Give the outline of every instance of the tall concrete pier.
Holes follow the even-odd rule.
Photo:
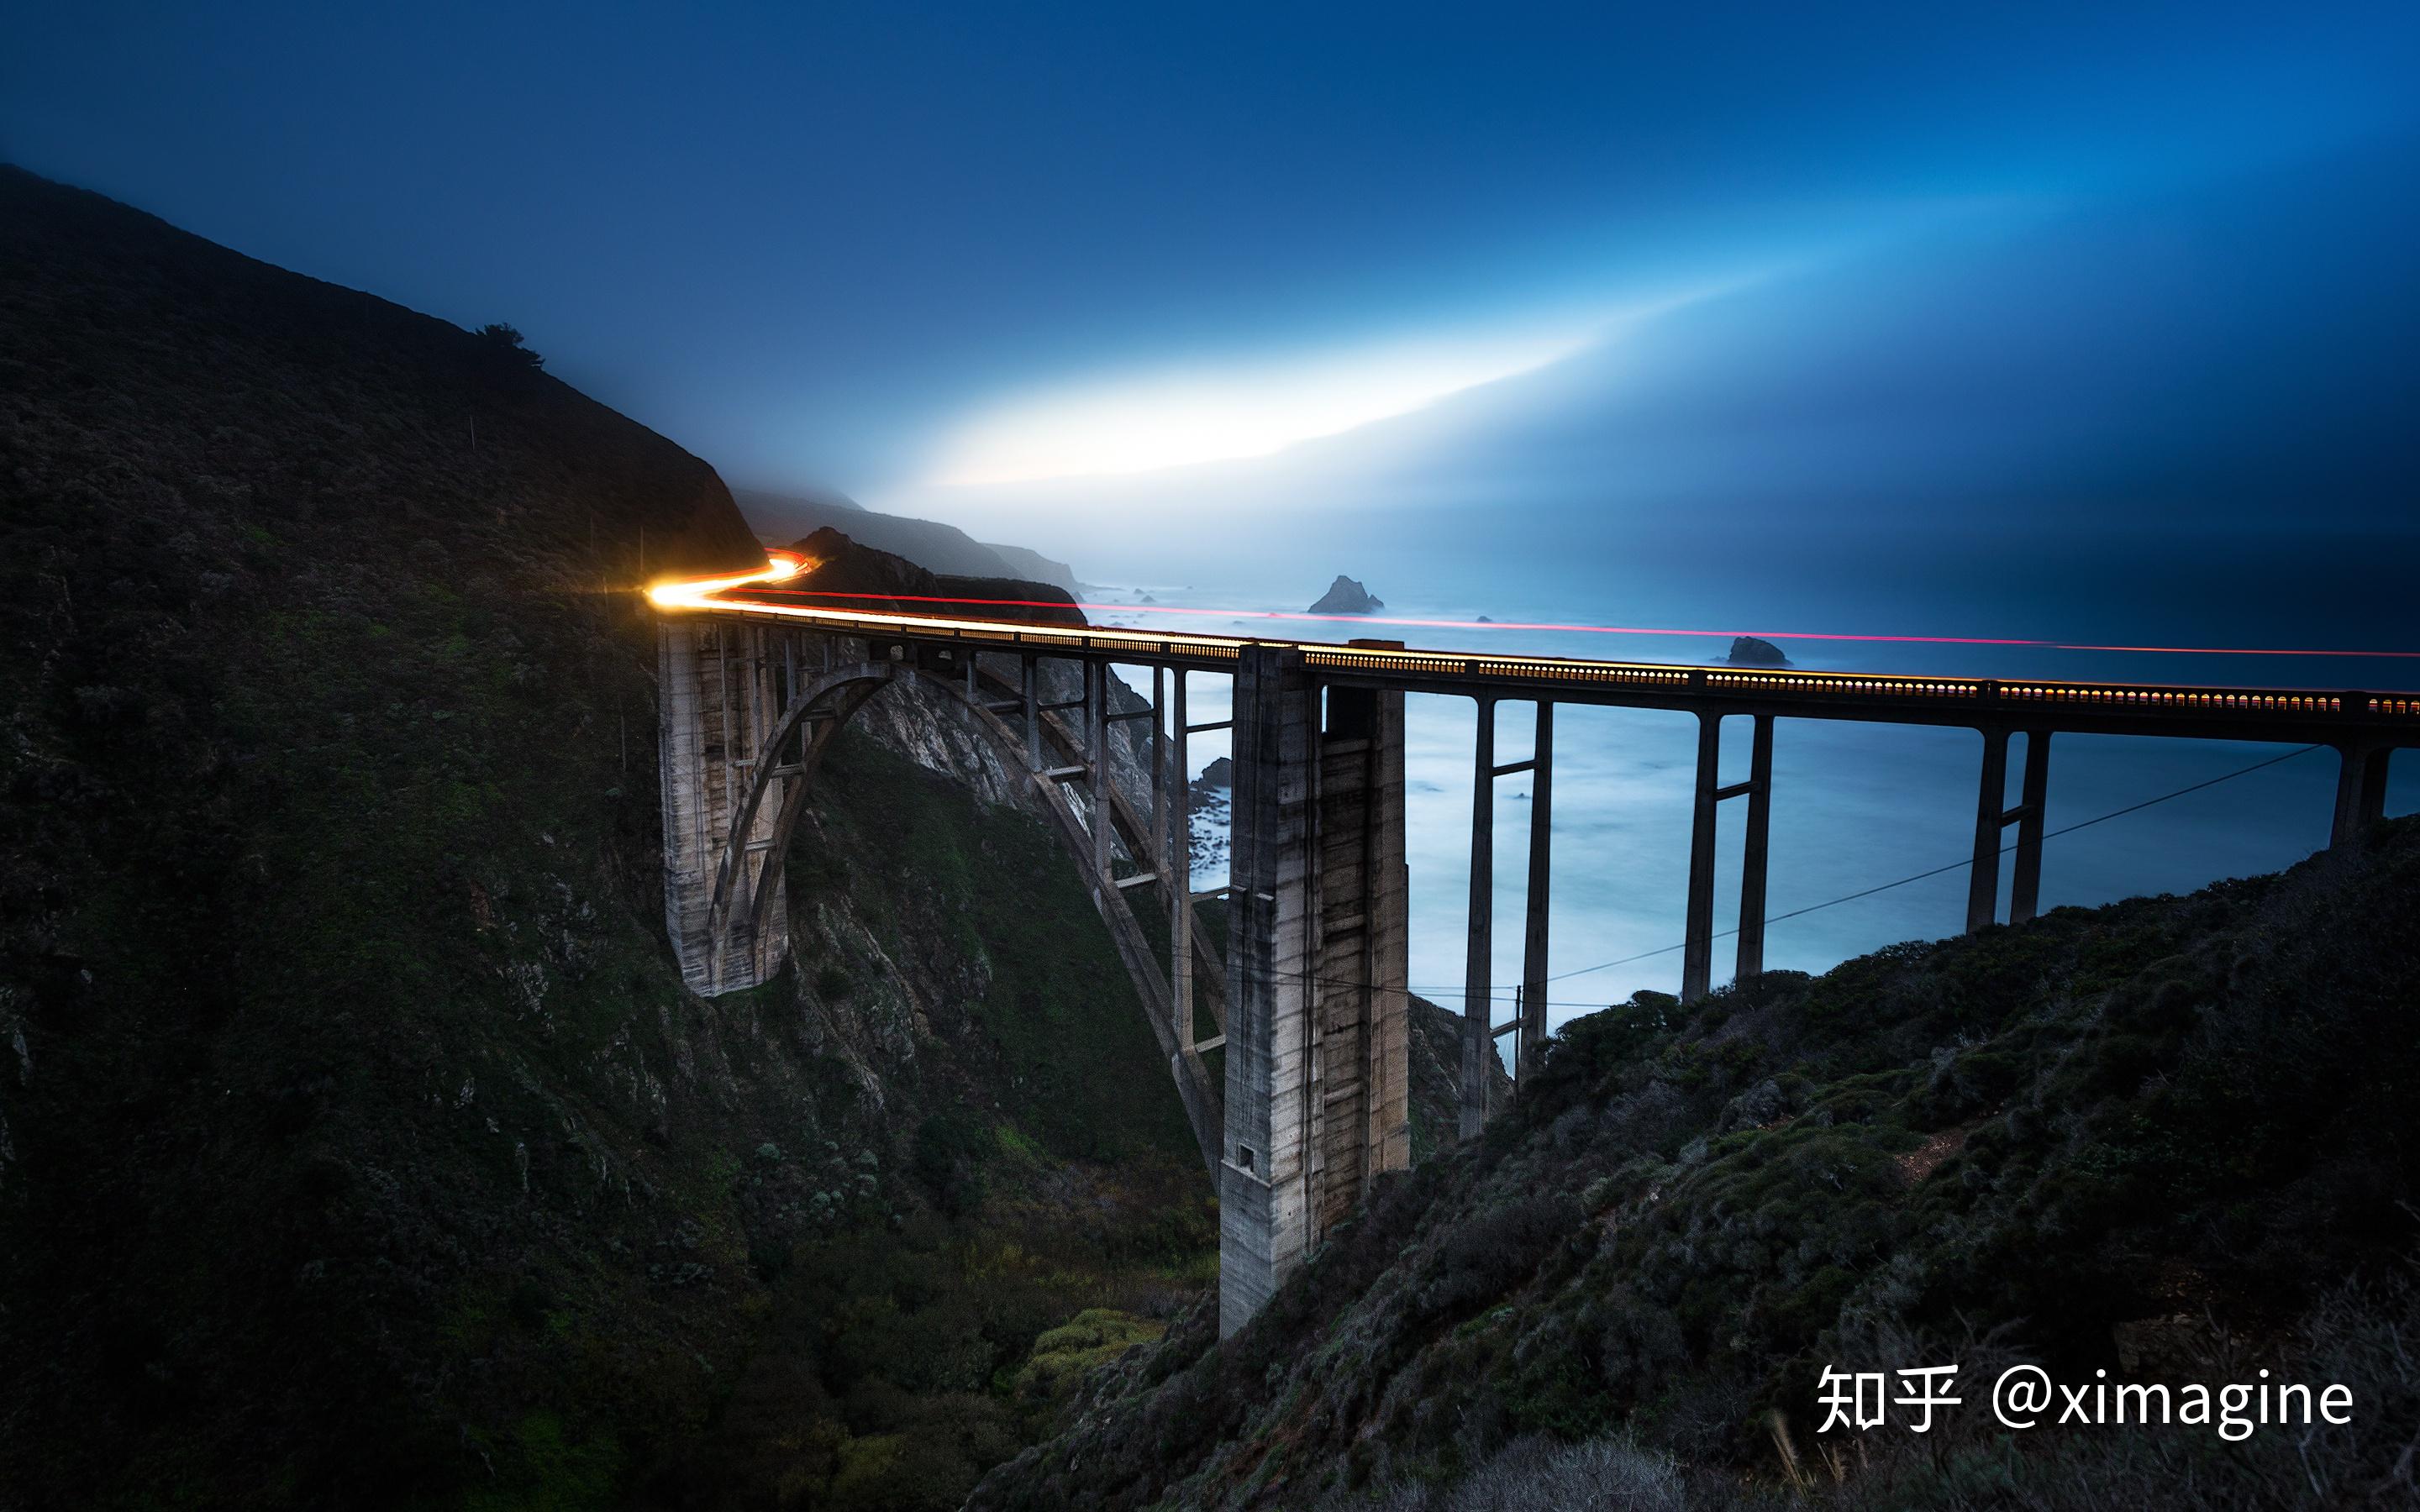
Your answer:
[[[1408,879],[1404,860],[1402,693],[1366,689],[1320,689],[1295,650],[1248,649],[1235,665],[1225,1134],[1221,1164],[1220,1327],[1223,1335],[1244,1325],[1335,1224],[1359,1208],[1379,1173],[1408,1165],[1406,1000]]]
[[[788,949],[783,867],[728,868],[744,896],[717,903],[717,880],[734,845],[763,855],[774,847],[777,812],[760,802],[749,807],[755,769],[768,751],[783,705],[767,653],[768,630],[754,625],[700,618],[664,621],[659,638],[662,728],[659,747],[664,850],[666,922],[687,986],[705,994],[755,986],[778,968]],[[752,884],[770,893],[761,900],[746,893]]]

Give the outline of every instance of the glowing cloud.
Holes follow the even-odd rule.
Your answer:
[[[1544,367],[1588,347],[1602,332],[1593,328],[1575,333],[1534,333],[1396,343],[1247,366],[1149,374],[1033,396],[980,416],[949,442],[935,482],[949,486],[977,486],[1141,472],[1198,464],[1268,455],[1297,442],[1335,435],[1426,407],[1450,395]]]
[[[965,487],[1126,474],[1267,456],[1294,445],[1410,413],[1470,390],[1538,371],[1620,335],[1646,319],[1763,281],[1775,269],[1734,271],[1695,286],[1621,304],[1584,301],[1559,320],[1440,333],[1249,363],[1139,372],[1012,401],[975,418],[946,442],[932,485]]]

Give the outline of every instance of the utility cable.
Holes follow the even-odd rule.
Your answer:
[[[2046,832],[2040,839],[2044,842],[2238,779],[2321,748],[2319,745],[2310,745]],[[1768,925],[1869,897],[1975,864],[1971,856],[1767,918]],[[1547,982],[1567,980],[1685,949],[1686,941],[1548,976]],[[1358,987],[1363,983],[1293,972],[1271,973],[1280,980],[1323,985]],[[1466,989],[1411,986],[1404,990],[1424,997],[1467,999]],[[1593,1001],[1548,1000],[1545,1007],[1598,1009],[1606,1005]],[[1512,1001],[1512,993],[1491,986],[1487,999],[1494,1004]],[[1739,932],[1736,927],[1711,935],[1709,940],[1731,937]],[[2004,856],[2019,847],[2008,844],[1994,854]]]

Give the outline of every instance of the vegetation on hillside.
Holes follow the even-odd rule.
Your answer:
[[[695,1292],[659,1288],[648,1273],[689,1218],[693,1166],[641,1137],[656,1118],[613,1086],[668,1063],[689,1028],[656,938],[651,626],[630,594],[644,535],[652,570],[745,563],[753,545],[708,467],[467,332],[248,260],[101,199],[0,169],[0,1041],[12,1048],[0,1082],[0,1419],[8,1500],[32,1505],[163,1499],[259,1504],[434,1493],[521,1458],[602,1476],[625,1452],[562,1407],[610,1381],[631,1416],[694,1413],[697,1352],[727,1350],[733,1331]]]
[[[2290,872],[1877,952],[1816,978],[1776,972],[1687,1008],[1652,993],[1564,1026],[1535,1079],[1476,1148],[1412,1172],[1282,1290],[1261,1319],[1222,1348],[1206,1311],[1094,1378],[1057,1439],[987,1479],[974,1506],[1511,1506],[1581,1492],[1672,1506],[1807,1496],[1848,1505],[2410,1504],[2420,1376],[2403,1341],[2420,1315],[2412,1283],[2420,1111],[2420,825],[2401,824],[2361,859],[2325,855]],[[2346,1381],[2358,1403],[2354,1424],[2225,1443],[2208,1429],[2005,1432],[1983,1405],[1999,1367],[2034,1360],[2062,1382],[2110,1379]],[[1818,1372],[1956,1364],[1969,1409],[1932,1434],[1818,1435]]]
[[[858,743],[841,752],[799,889],[814,960],[757,991],[706,1002],[683,992],[662,935],[652,619],[632,591],[644,577],[762,560],[709,467],[551,379],[509,332],[475,333],[251,261],[95,196],[0,170],[0,1489],[5,1505],[690,1505],[710,1492],[784,1504],[939,1504],[1035,1429],[1072,1362],[1152,1328],[1081,1313],[1145,1314],[1201,1280],[1206,1184],[1107,937],[1037,825]],[[1078,1065],[1111,1091],[1089,1107],[1012,1072],[1024,1014],[1081,1022]],[[1050,917],[1048,950],[968,911],[1013,891]],[[834,1412],[801,1423],[783,1406],[800,1369]],[[845,1465],[799,1445],[812,1422]],[[911,885],[893,841],[929,865]]]
[[[649,1478],[644,1499],[665,1505],[939,1509],[957,1507],[981,1473],[1038,1437],[1082,1365],[1148,1337],[1215,1273],[1216,1211],[1192,1137],[1087,892],[1041,822],[997,806],[850,731],[838,736],[789,861],[795,920],[793,990],[804,1020],[828,1036],[823,1124],[898,1131],[881,1156],[843,1142],[755,1150],[737,1176],[755,1270],[767,1282],[764,1323],[705,1437]]]

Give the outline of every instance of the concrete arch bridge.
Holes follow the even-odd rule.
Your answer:
[[[2009,919],[2035,914],[2053,737],[2067,733],[2328,745],[2340,760],[2330,843],[2351,844],[2381,818],[2391,753],[2420,743],[2420,693],[1837,674],[1407,649],[1394,641],[1316,642],[972,618],[947,605],[929,612],[869,611],[785,587],[807,564],[779,554],[763,572],[652,590],[659,609],[667,923],[689,984],[707,995],[757,984],[777,969],[787,949],[782,856],[831,735],[887,685],[910,679],[947,694],[1039,795],[1125,963],[1220,1195],[1222,1333],[1240,1326],[1385,1172],[1408,1164],[1404,699],[1407,691],[1471,698],[1477,705],[1460,1133],[1471,1138],[1487,1117],[1485,1058],[1512,1035],[1517,1076],[1544,1045],[1555,706],[1575,703],[1685,711],[1699,720],[1682,975],[1684,998],[1712,989],[1716,811],[1724,801],[1747,800],[1735,974],[1761,971],[1774,724],[1784,717],[1950,726],[1976,731],[1980,742],[1967,929],[1995,923],[2003,840],[2017,831]],[[1231,726],[1234,776],[1224,959],[1202,930],[1189,866],[1188,736]],[[1494,782],[1519,771],[1532,776],[1520,1011],[1507,1023],[1493,1020]],[[1497,763],[1494,734],[1502,702],[1529,704],[1536,728],[1529,758]],[[1187,679],[1206,674],[1233,680],[1231,720],[1188,723]],[[1147,718],[1147,782],[1118,784],[1113,725]],[[1730,785],[1716,779],[1725,720],[1747,719],[1749,777]],[[1154,693],[1147,708],[1112,708],[1112,668],[1148,670]],[[2018,799],[2008,795],[2012,736],[2023,743]],[[1203,1056],[1223,1046],[1223,1074],[1213,1078]]]

